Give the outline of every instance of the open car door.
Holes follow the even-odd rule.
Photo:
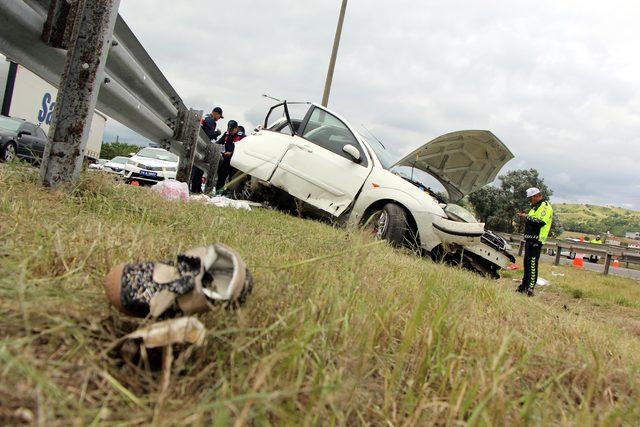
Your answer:
[[[291,195],[336,217],[345,212],[355,199],[372,169],[372,163],[355,134],[345,122],[334,114],[319,106],[313,105],[307,113],[291,143],[289,144],[270,181],[273,185],[286,191]]]
[[[236,144],[231,162],[232,166],[245,173],[265,181],[269,180],[290,145],[295,143],[295,128],[290,116],[287,102],[285,101],[272,107],[266,116],[263,127]]]

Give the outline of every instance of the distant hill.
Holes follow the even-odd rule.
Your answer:
[[[617,236],[624,236],[627,231],[640,231],[640,211],[636,211],[622,208],[601,206],[586,204],[554,204],[554,210],[565,231],[572,231],[589,234],[605,233],[609,231]]]

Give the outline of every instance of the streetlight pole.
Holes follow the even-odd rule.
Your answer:
[[[334,41],[332,52],[323,95],[322,106],[327,107],[334,73],[337,56],[346,10],[347,4],[347,0],[343,0],[341,8]]]

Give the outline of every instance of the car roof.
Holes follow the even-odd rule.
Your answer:
[[[1,117],[16,121],[21,122],[28,122],[25,119],[14,117],[2,115],[0,115]]]

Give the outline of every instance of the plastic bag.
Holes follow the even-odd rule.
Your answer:
[[[151,188],[157,192],[166,199],[171,200],[180,200],[186,202],[188,198],[189,194],[188,184],[174,180],[165,180],[158,183]]]

